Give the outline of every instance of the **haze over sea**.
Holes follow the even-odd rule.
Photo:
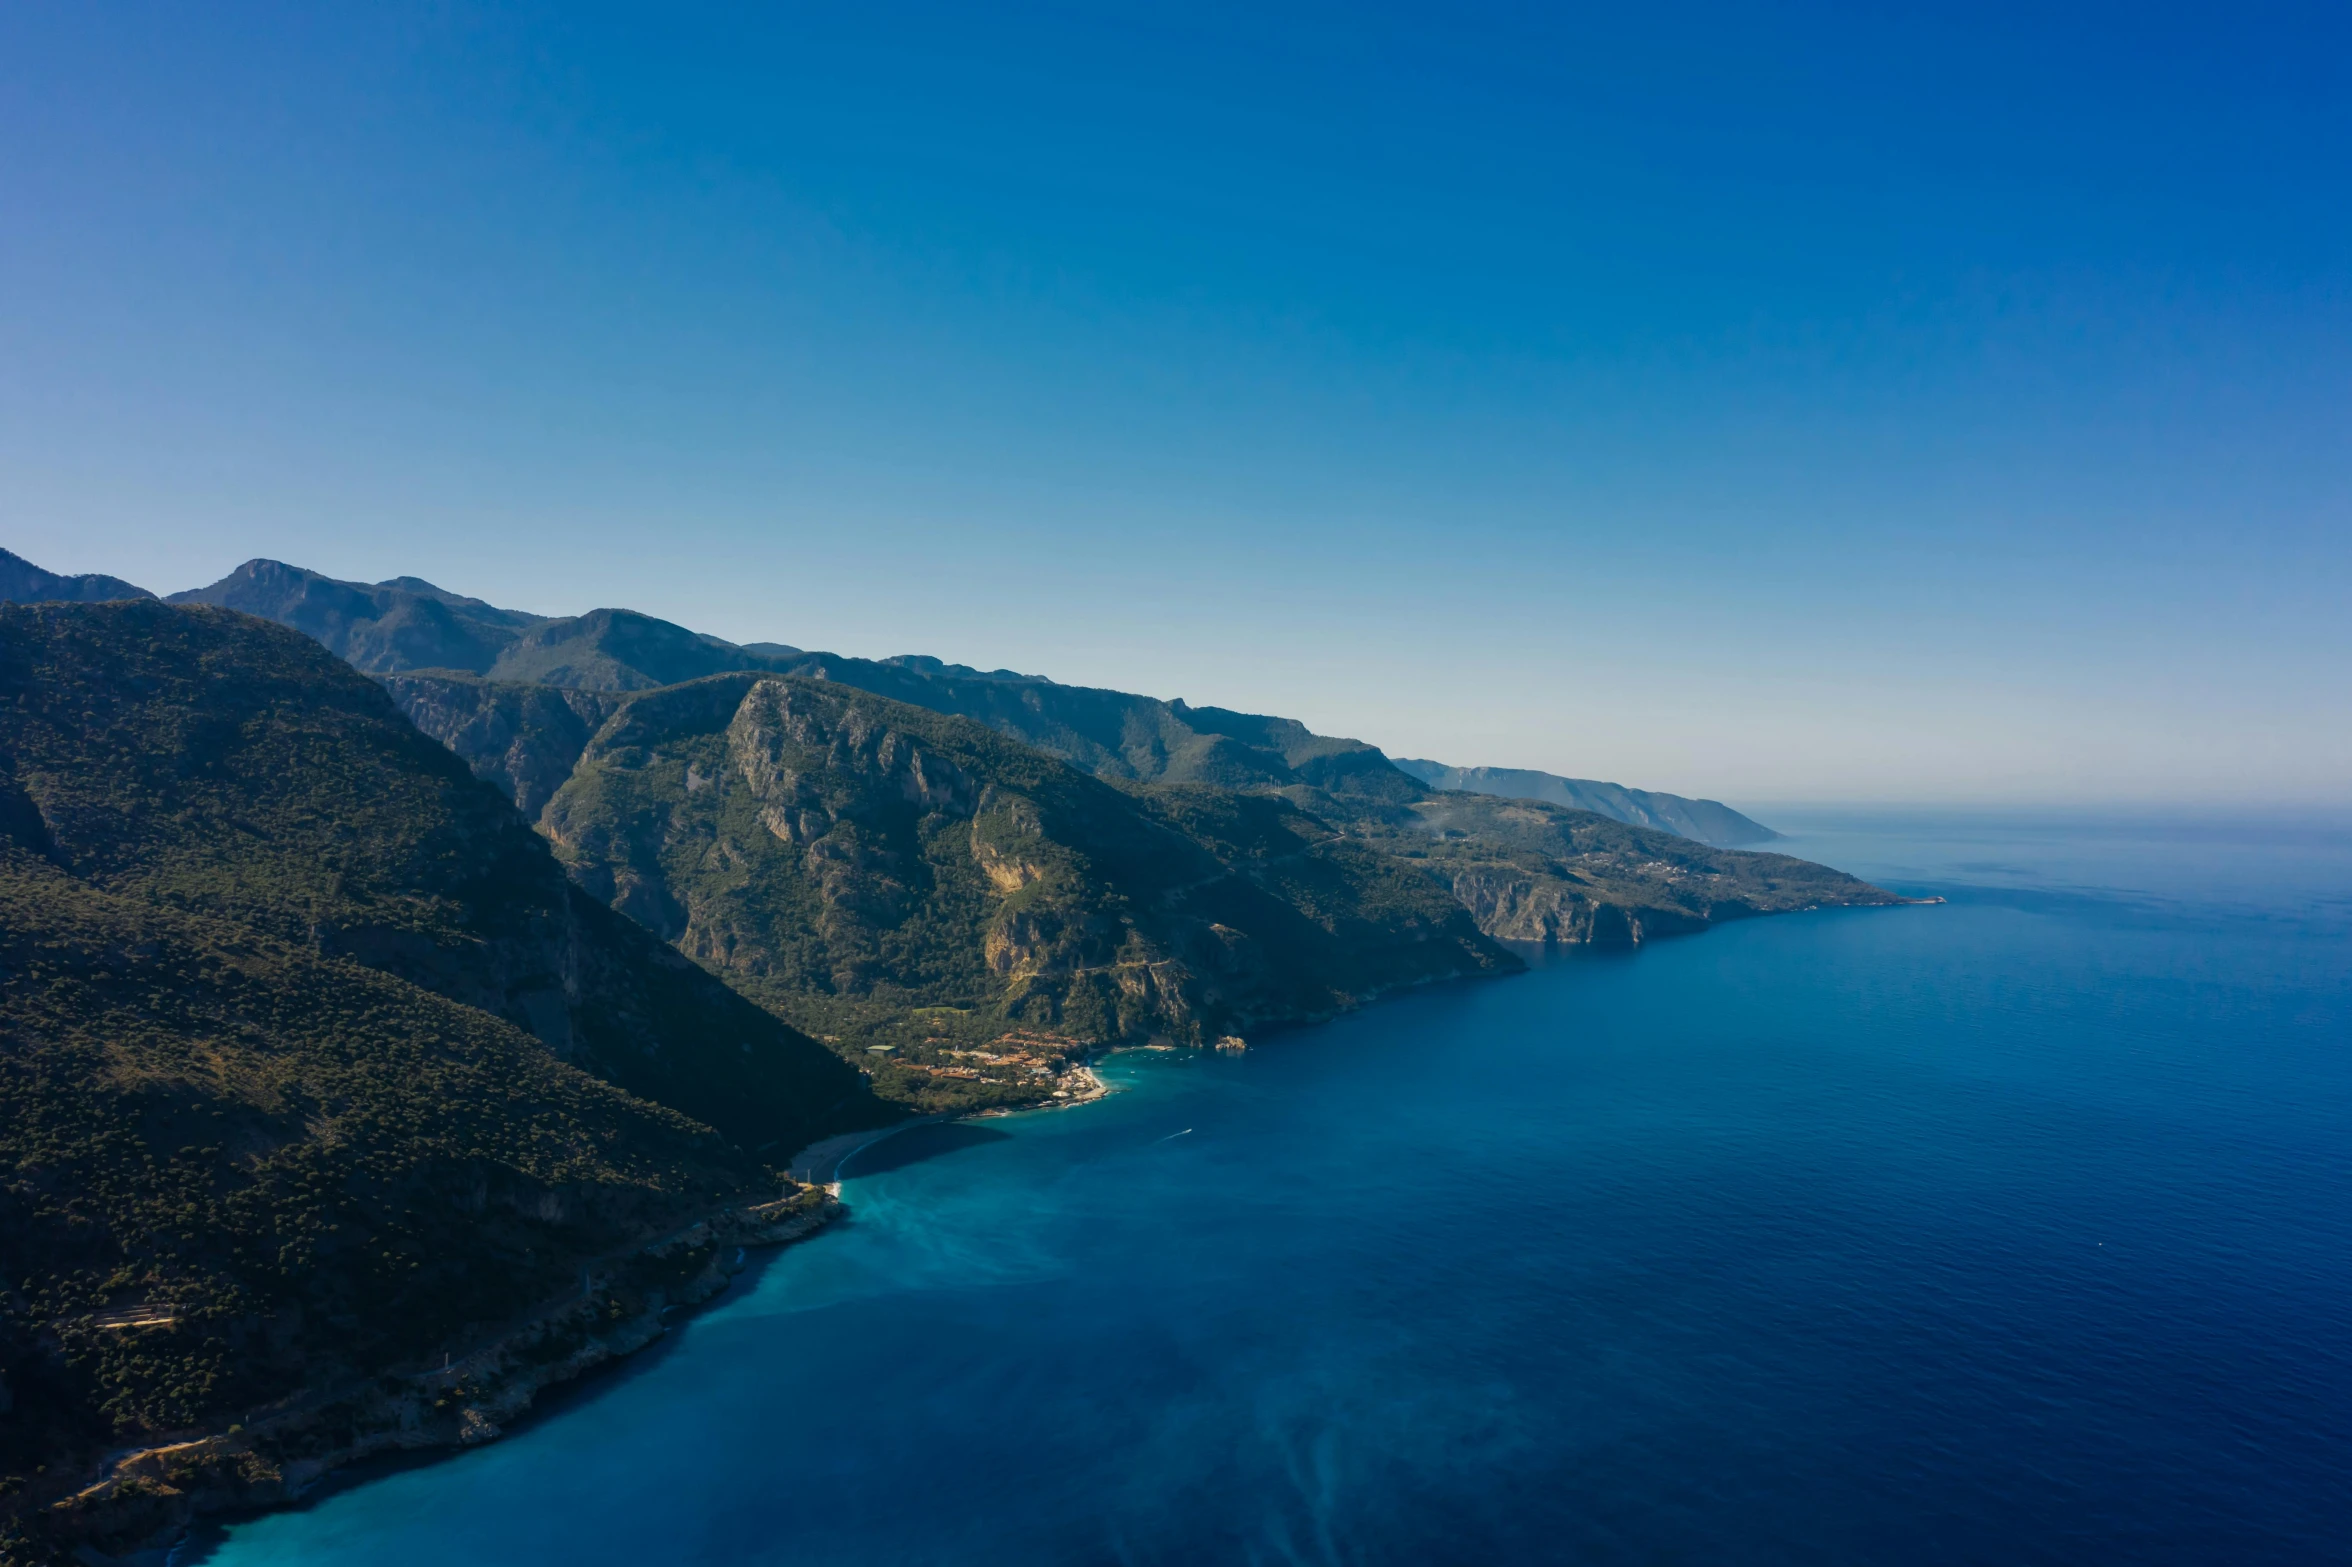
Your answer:
[[[910,1132],[860,1156],[844,1189],[854,1217],[758,1269],[664,1344],[487,1449],[367,1479],[181,1549],[182,1562],[377,1564],[1333,1562],[1930,1563],[2344,1561],[2352,1506],[2352,824],[1781,813],[1788,850],[1948,904],[1767,918],[1626,953],[1555,956],[1524,977],[1411,995],[1230,1058],[1123,1055],[1109,1071],[1126,1092],[1078,1110]]]

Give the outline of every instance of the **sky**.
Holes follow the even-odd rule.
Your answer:
[[[1534,767],[1764,806],[1776,801],[2352,804],[2352,12],[2338,5],[972,6],[89,6],[34,0],[0,10],[0,544],[53,570],[109,572],[168,593],[261,555],[364,581],[406,574],[545,614],[622,604],[727,637],[870,655],[911,652],[1260,712],[1451,763]]]

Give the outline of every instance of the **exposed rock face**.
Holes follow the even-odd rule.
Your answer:
[[[1653,907],[1629,909],[1615,903],[1595,901],[1586,891],[1568,883],[1491,866],[1461,871],[1453,878],[1453,890],[1484,932],[1495,939],[1559,945],[1632,945],[1655,936],[1686,933],[1704,928],[1705,921],[1672,910]]]
[[[1902,899],[1840,872],[1788,856],[1713,848],[1677,834],[1623,824],[1590,812],[1469,792],[1446,792],[1419,801],[1400,814],[1426,847],[1410,850],[1447,880],[1486,934],[1502,940],[1611,944],[1697,931],[1727,919],[1831,905],[1885,905]]]
[[[475,774],[498,787],[532,821],[571,773],[590,738],[622,703],[618,693],[503,683],[442,676],[389,675],[382,682],[415,726],[467,760]]]
[[[750,687],[728,727],[728,757],[762,805],[763,819],[792,823],[778,834],[788,841],[807,841],[832,830],[838,791],[827,787],[827,779],[854,778],[864,793],[895,798],[921,812],[973,816],[981,790],[961,768],[928,750],[919,739],[890,725],[875,705],[843,703],[810,687],[765,679]]]
[[[573,777],[546,807],[541,823],[581,883],[784,1010],[807,994],[972,1010],[1093,1040],[1201,1036],[1203,1029],[1328,1014],[1390,985],[1510,965],[1431,880],[1338,844],[1332,828],[1281,801],[1199,789],[1173,797],[1120,791],[984,728],[827,682],[733,674],[648,693],[623,705],[586,747]]]
[[[1453,878],[1452,889],[1485,933],[1500,940],[1576,944],[1592,940],[1596,905],[1579,892],[1559,882],[1539,887],[1533,879],[1490,866],[1461,872]]]

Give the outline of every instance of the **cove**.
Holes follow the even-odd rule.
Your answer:
[[[1874,820],[1823,814],[1786,847],[1946,905],[1779,916],[1620,954],[1555,954],[1519,978],[1424,991],[1232,1057],[1116,1056],[1117,1095],[1081,1109],[922,1129],[868,1149],[845,1172],[851,1219],[773,1259],[645,1358],[578,1391],[495,1446],[333,1488],[304,1508],[219,1529],[174,1553],[185,1564],[619,1564],[1695,1562],[2314,1562],[2343,1560],[2352,1472],[2352,837],[2339,824],[2111,823],[2090,819]]]

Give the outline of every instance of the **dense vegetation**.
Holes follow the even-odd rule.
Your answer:
[[[150,603],[0,609],[0,742],[13,770],[13,788],[40,824],[43,851],[76,876],[106,889],[236,921],[323,954],[348,957],[517,1024],[575,1063],[755,1146],[799,1143],[858,1117],[865,1090],[853,1071],[571,885],[539,837],[443,747],[418,734],[379,688],[302,636],[239,614]]]
[[[299,634],[239,614],[145,603],[0,607],[0,1415],[0,1559],[21,1510],[48,1501],[106,1447],[214,1426],[263,1404],[394,1370],[565,1290],[583,1262],[627,1251],[715,1206],[774,1192],[771,1167],[809,1139],[890,1116],[853,1069],[576,887],[508,803],[402,718],[381,690]]]
[[[0,1369],[11,1405],[0,1455],[12,1491],[42,1468],[126,1439],[197,1427],[305,1388],[411,1359],[562,1290],[579,1265],[766,1181],[765,1170],[707,1128],[559,1062],[521,1030],[398,980],[222,920],[91,887],[13,843],[0,849],[0,1107]]]
[[[0,602],[96,602],[153,597],[147,591],[118,578],[100,574],[61,575],[43,569],[6,550],[0,548]]]
[[[501,609],[409,577],[375,585],[346,582],[274,561],[254,560],[208,588],[170,595],[170,602],[231,608],[288,625],[313,638],[361,670],[379,672],[424,667],[483,670],[524,631],[543,622],[545,617]]]

